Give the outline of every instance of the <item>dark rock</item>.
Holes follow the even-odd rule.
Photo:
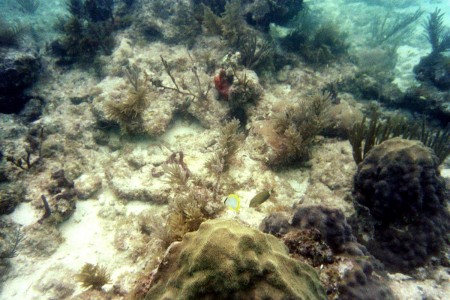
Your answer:
[[[68,219],[75,212],[76,206],[77,196],[76,198],[77,192],[75,189],[74,182],[66,178],[64,169],[60,169],[52,173],[51,179],[53,180],[47,188],[47,189],[51,196],[47,199],[44,195],[45,200],[49,206],[50,216],[44,219],[47,222],[57,224],[62,222]]]
[[[139,25],[139,29],[142,33],[144,37],[147,41],[151,42],[159,40],[164,37],[163,36],[163,29],[155,22],[151,20],[143,20],[141,24]]]
[[[70,100],[72,104],[77,105],[81,104],[82,103],[87,103],[92,102],[92,98],[90,96],[86,96],[84,97],[71,97]]]
[[[267,31],[270,23],[274,23],[282,25],[287,23],[303,9],[303,0],[263,0],[257,1],[241,0],[241,9],[248,24],[262,27]],[[201,5],[205,5],[211,9],[213,13],[219,16],[225,12],[225,7],[228,1],[224,0],[194,0],[193,2],[197,10],[201,11]]]
[[[343,279],[338,286],[340,300],[373,299],[393,300],[396,299],[387,285],[379,278],[373,274],[373,267],[371,263],[362,261],[355,267],[345,273]]]
[[[17,113],[22,110],[25,104],[30,98],[23,95],[23,91],[34,83],[37,78],[41,65],[39,57],[34,53],[27,51],[12,50],[7,52],[5,56],[1,58],[0,63],[0,113]]]
[[[277,236],[283,235],[287,233],[291,230],[292,230],[292,227],[289,222],[289,218],[285,213],[279,212],[275,212],[264,218],[259,227],[261,231]]]
[[[315,267],[325,264],[330,264],[334,262],[334,258],[331,250],[326,243],[324,243],[319,231],[314,229],[297,229],[288,232],[287,234],[282,237],[284,244],[288,247],[290,255],[298,259],[306,259],[308,263]]]
[[[249,1],[250,3],[248,5],[244,6],[244,10],[247,22],[252,25],[263,26],[266,30],[269,28],[269,24],[272,23],[283,25],[287,23],[300,12],[303,8],[303,0],[274,0],[269,1]]]
[[[370,100],[377,100],[384,103],[389,106],[395,106],[399,104],[403,99],[403,95],[401,91],[398,86],[391,82],[386,82],[382,83],[379,79],[364,73],[361,73],[340,83],[339,86],[340,91],[347,92],[353,94],[356,98],[360,98]]]
[[[402,100],[401,106],[407,109],[421,113],[424,113],[433,117],[439,120],[444,126],[450,122],[450,93],[448,92],[441,91],[435,87],[429,84],[423,84],[418,87],[412,87],[407,90]]]
[[[289,222],[289,217],[281,213],[274,213],[265,218],[261,224],[260,229],[280,237],[287,247],[291,256],[320,269],[321,279],[327,288],[328,299],[350,299],[354,300],[373,299],[395,299],[392,292],[381,277],[384,273],[382,265],[370,255],[365,247],[357,242],[352,233],[352,229],[341,210],[320,206],[299,206]],[[348,267],[343,278],[339,274],[342,269],[338,264],[345,260]],[[332,255],[340,255],[339,259]],[[336,298],[332,295],[340,295]]]
[[[347,222],[343,213],[338,209],[329,208],[321,206],[301,206],[295,211],[289,223],[289,217],[285,214],[277,212],[270,215],[263,219],[260,228],[263,232],[272,234],[276,236],[282,236],[293,230],[315,229],[319,231],[323,240],[330,248],[334,254],[340,254],[344,253],[354,256],[362,256],[367,255],[367,251],[365,247],[357,243],[350,226]]]
[[[430,83],[441,90],[450,90],[450,58],[445,56],[441,54],[433,54],[433,53],[425,57],[422,57],[418,65],[415,66],[413,70],[416,75],[417,80]]]
[[[84,9],[89,19],[95,22],[111,20],[113,20],[113,9],[114,1],[112,0],[104,0],[100,1],[96,0],[85,0],[84,5]]]
[[[17,205],[22,201],[25,195],[25,191],[23,187],[19,184],[15,183],[4,183],[0,185],[0,215],[12,213]]]
[[[349,224],[348,225],[344,214],[338,209],[329,208],[318,206],[308,206],[306,207],[299,207],[294,214],[291,221],[293,227],[305,229],[315,229],[319,231],[327,245],[332,249],[333,253],[338,254],[344,253],[357,256],[362,256],[367,254],[365,247],[357,243],[355,238],[352,233],[352,229]]]
[[[42,100],[38,98],[32,97],[25,105],[24,109],[21,111],[19,115],[27,122],[32,122],[38,120],[41,115],[44,104]]]

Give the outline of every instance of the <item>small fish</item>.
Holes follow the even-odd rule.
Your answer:
[[[224,203],[230,211],[231,210],[232,210],[236,212],[239,212],[240,208],[240,199],[238,195],[234,194],[230,194],[225,198]]]
[[[252,198],[250,202],[249,207],[256,207],[263,203],[264,202],[269,198],[273,191],[273,189],[269,190],[267,190],[259,193]]]

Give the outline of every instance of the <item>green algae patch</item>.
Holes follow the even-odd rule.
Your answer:
[[[225,220],[212,220],[202,223],[198,231],[186,234],[182,241],[174,243],[168,250],[158,269],[150,277],[150,288],[144,299],[312,299],[326,299],[325,290],[321,285],[317,274],[313,268],[289,257],[287,249],[282,242],[272,236],[251,228],[237,221]]]

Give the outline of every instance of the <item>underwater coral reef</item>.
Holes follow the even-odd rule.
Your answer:
[[[7,0],[0,3],[0,299],[381,299],[447,299],[450,292],[450,211],[450,7],[443,1],[335,0],[139,0]]]

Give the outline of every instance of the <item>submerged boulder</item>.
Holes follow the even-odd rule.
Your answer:
[[[37,78],[41,65],[39,57],[34,53],[28,51],[8,50],[4,55],[0,55],[0,107],[0,113],[16,113],[20,112],[30,97],[24,96],[23,91],[34,83]]]
[[[224,220],[211,220],[203,223],[197,232],[189,233],[185,235],[182,241],[172,244],[158,268],[150,276],[150,288],[144,299],[326,299],[325,292],[314,269],[289,257],[287,248],[275,237],[261,232],[236,221]]]
[[[441,90],[446,91],[450,90],[450,58],[447,57],[441,54],[433,54],[433,53],[425,57],[422,57],[418,65],[415,66],[413,70],[416,76],[417,80],[431,84]]]

